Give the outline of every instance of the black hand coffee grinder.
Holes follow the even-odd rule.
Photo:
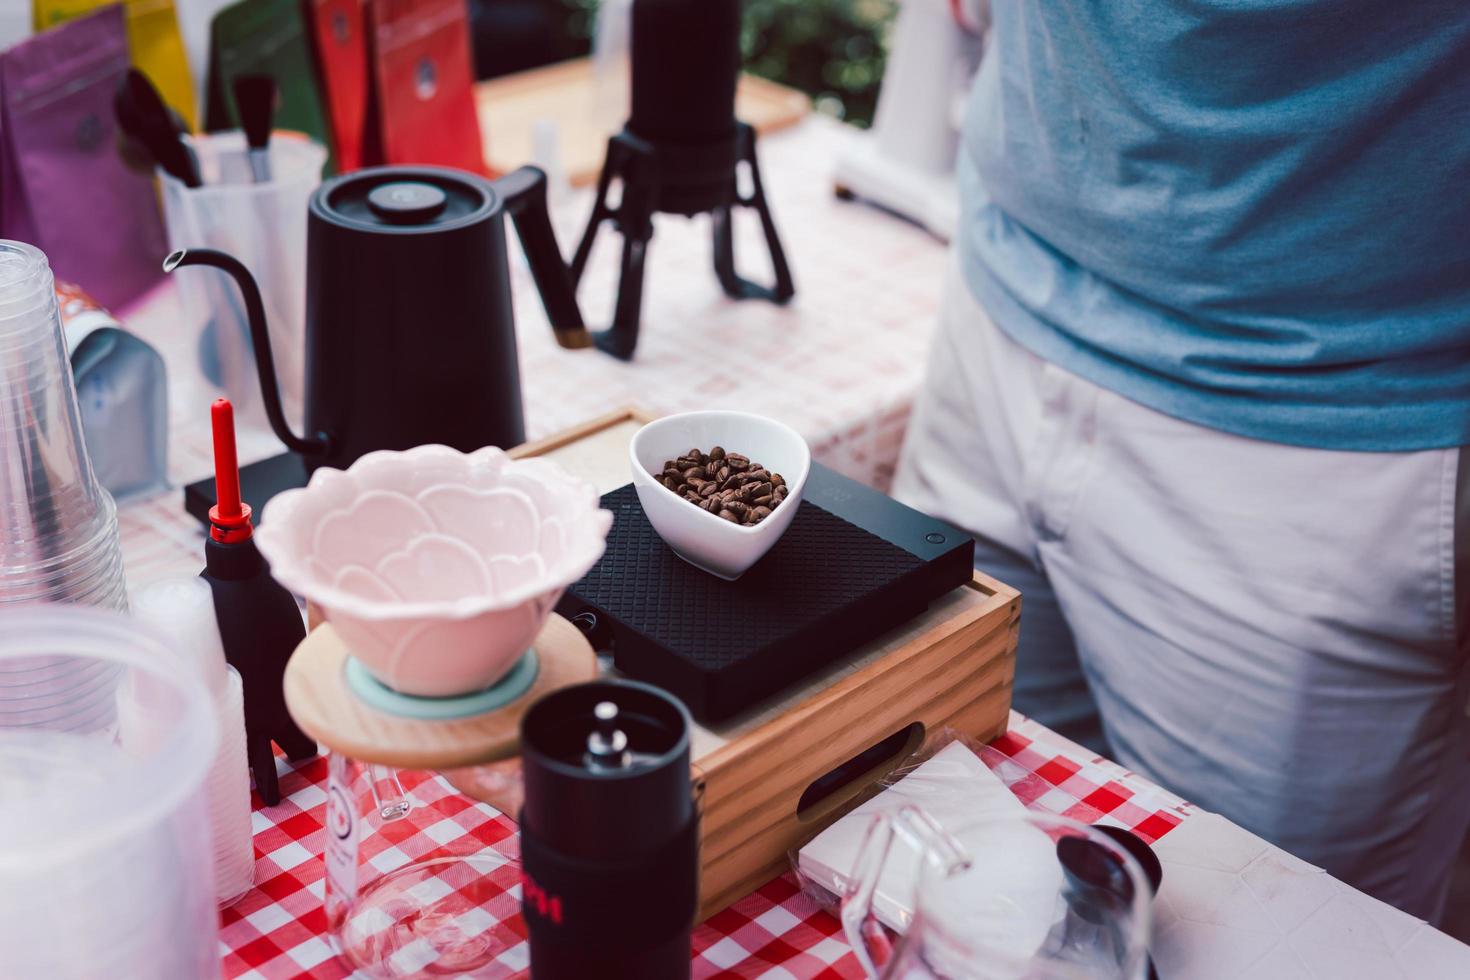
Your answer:
[[[698,818],[691,792],[689,716],[681,703],[659,689],[633,682],[598,681],[564,688],[538,701],[524,716],[520,733],[525,794],[520,823],[523,873],[523,913],[528,928],[532,980],[624,980],[688,980],[691,961],[690,936],[698,904]]]
[[[634,0],[631,13],[631,114],[623,130],[610,139],[591,217],[571,264],[572,279],[579,282],[601,224],[611,219],[624,238],[620,283],[612,327],[593,335],[598,347],[621,358],[632,358],[638,339],[644,263],[655,211],[688,216],[709,212],[712,218],[714,268],[723,291],[733,299],[759,298],[785,304],[794,294],[794,284],[765,195],[756,156],[754,128],[736,119],[735,100],[740,68],[740,0]],[[768,288],[742,278],[735,269],[732,211],[735,207],[752,208],[759,217],[771,258],[775,282]],[[621,183],[621,199],[614,208],[607,203],[613,181]],[[749,192],[740,191],[736,177],[742,163],[748,175]]]

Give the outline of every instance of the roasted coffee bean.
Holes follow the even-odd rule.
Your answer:
[[[696,447],[675,458],[664,461],[662,471],[654,476],[657,482],[697,506],[734,523],[753,525],[766,518],[788,493],[784,479],[743,455],[729,452],[721,446],[714,446],[707,455]]]

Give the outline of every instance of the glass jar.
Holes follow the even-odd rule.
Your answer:
[[[361,762],[335,751],[329,755],[325,903],[329,930],[338,953],[354,967],[373,977],[398,978],[453,975],[477,978],[513,977],[526,971],[530,958],[520,911],[521,868],[515,828],[493,809],[462,796],[438,773]]]

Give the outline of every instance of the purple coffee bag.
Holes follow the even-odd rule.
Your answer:
[[[117,153],[113,96],[130,63],[123,8],[119,4],[55,27],[18,44],[0,56],[0,237],[30,242],[44,251],[57,277],[78,283],[107,307],[116,309],[138,297],[161,278],[160,259],[168,252],[152,179],[127,170]]]

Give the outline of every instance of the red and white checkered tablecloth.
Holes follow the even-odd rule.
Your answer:
[[[334,980],[352,975],[331,949],[323,907],[326,759],[320,758],[293,768],[281,759],[282,803],[266,809],[255,799],[256,887],[222,915],[221,941],[224,975],[255,980],[308,976]],[[836,918],[803,891],[789,871],[700,924],[693,933],[693,977],[723,980],[835,980],[862,976]],[[1030,808],[1063,814],[1088,822],[1113,823],[1128,827],[1152,843],[1187,818],[1192,809],[1179,798],[1013,713],[1009,732],[984,749],[982,758]],[[405,788],[445,817],[431,828],[407,839],[364,842],[365,854],[383,872],[444,846],[466,844],[465,838],[513,857],[517,851],[514,823],[494,809],[459,795],[440,777],[407,778]],[[524,926],[512,913],[520,894],[516,885],[488,907],[511,946],[504,958],[524,966]]]

